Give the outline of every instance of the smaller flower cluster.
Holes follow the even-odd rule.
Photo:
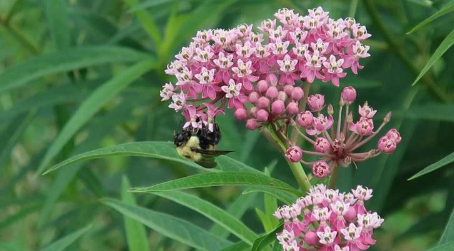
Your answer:
[[[330,251],[352,251],[367,250],[370,246],[375,244],[375,240],[372,238],[374,229],[380,227],[384,220],[375,212],[371,212],[366,210],[364,203],[372,197],[372,190],[364,187],[360,186],[348,193],[341,193],[337,190],[328,189],[323,185],[318,185],[311,188],[306,196],[300,198],[292,205],[287,205],[280,208],[274,214],[277,219],[284,220],[284,228],[282,232],[277,234],[277,239],[283,247],[283,251],[303,251],[307,250]]]
[[[337,121],[332,117],[334,113],[332,104],[328,104],[326,114],[322,114],[322,111],[325,107],[325,99],[323,95],[319,94],[310,95],[307,100],[309,109],[304,111],[299,112],[293,124],[297,127],[303,128],[303,132],[297,129],[299,134],[312,144],[315,151],[306,151],[297,146],[293,146],[289,147],[286,153],[287,159],[292,162],[297,162],[301,161],[305,164],[312,166],[312,170],[315,176],[319,178],[325,178],[331,173],[333,169],[342,166],[346,167],[352,162],[361,162],[383,153],[389,154],[394,152],[401,139],[399,132],[395,129],[391,129],[382,137],[378,141],[377,148],[366,152],[356,153],[354,151],[368,142],[377,135],[382,128],[390,121],[391,113],[387,114],[378,129],[374,131],[374,124],[373,117],[378,112],[371,107],[366,103],[358,108],[359,120],[353,121],[353,114],[348,110],[357,97],[356,90],[350,86],[344,88],[341,94],[339,111]],[[302,160],[303,154],[318,156],[320,160],[313,162],[306,162]],[[342,113],[345,107],[345,114]]]

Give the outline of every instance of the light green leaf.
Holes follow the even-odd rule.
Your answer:
[[[243,194],[247,194],[261,192],[269,195],[272,196],[277,199],[286,204],[293,204],[296,200],[299,197],[291,193],[284,191],[274,189],[265,187],[251,187],[246,189],[243,193]]]
[[[0,242],[0,250],[3,251],[26,251],[25,249],[19,248],[15,246],[13,246],[9,244]]]
[[[420,23],[408,32],[407,34],[409,34],[417,30],[431,22],[438,18],[443,16],[448,13],[454,11],[454,2],[451,2],[435,13],[431,16]]]
[[[454,122],[454,116],[446,116],[446,114],[454,114],[454,104],[424,104],[426,105],[414,106],[407,110],[400,110],[393,113],[393,117],[400,118],[418,119],[431,120],[439,121]]]
[[[66,0],[46,0],[45,3],[46,16],[48,27],[50,28],[50,32],[55,43],[58,49],[64,49],[70,47],[70,31],[68,25],[69,20],[69,16],[67,12],[68,8]]]
[[[24,219],[31,214],[37,211],[40,207],[40,205],[32,205],[34,206],[26,207],[22,207],[21,210],[14,214],[10,215],[9,215],[1,222],[0,223],[0,230],[1,230],[7,227],[16,222]],[[0,250],[2,250],[1,245],[0,246]]]
[[[134,65],[122,72],[95,90],[80,106],[65,125],[49,148],[44,157],[37,172],[41,173],[50,163],[63,147],[86,122],[104,105],[117,94],[131,83],[140,77],[155,66],[154,60],[145,60]]]
[[[454,162],[454,152],[444,158],[430,165],[419,172],[407,180],[412,180],[431,172],[432,172],[453,162]]]
[[[450,251],[454,250],[454,241],[453,241],[440,245],[437,246],[429,249],[426,251]]]
[[[198,174],[162,183],[148,187],[140,188],[132,188],[131,192],[154,192],[178,190],[194,188],[218,186],[241,186],[266,187],[286,191],[299,195],[300,192],[284,182],[261,174],[232,172],[219,172],[215,173]]]
[[[32,58],[14,66],[5,69],[0,75],[0,92],[18,88],[30,82],[45,76],[96,65],[117,62],[135,62],[144,59],[149,58],[149,55],[126,48],[114,46],[88,46],[62,50],[58,52],[43,55]]]
[[[72,244],[83,235],[92,227],[88,226],[84,228],[77,231],[58,240],[54,242],[48,246],[40,250],[43,251],[62,251]]]
[[[255,208],[255,211],[260,220],[265,231],[266,232],[268,232],[274,229],[277,226],[272,222],[271,222],[269,217],[264,212],[257,208]]]
[[[242,241],[237,243],[236,243],[224,249],[218,251],[249,251],[251,247],[246,243]]]
[[[148,8],[151,8],[156,7],[160,5],[176,1],[174,0],[150,0],[146,1],[143,1],[136,5],[128,11],[130,12],[134,12]]]
[[[142,224],[128,217],[124,217],[125,224],[125,228],[128,245],[130,251],[139,251],[150,250],[147,238],[146,231]],[[127,192],[130,186],[128,178],[125,175],[122,180],[122,188],[121,193],[123,202],[124,202],[130,205],[137,206],[135,199],[132,193]]]
[[[126,216],[136,220],[163,235],[194,248],[210,251],[225,248],[232,244],[228,241],[220,238],[186,221],[164,213],[157,212],[137,206],[129,205],[120,201],[112,199],[102,199],[102,203],[113,208]]]
[[[220,225],[245,242],[251,245],[258,236],[251,230],[239,220],[222,209],[205,200],[201,199],[196,196],[185,193],[178,191],[168,191],[166,192],[154,192],[153,194],[169,199],[177,203],[187,207],[196,211],[200,213],[216,223]]]
[[[442,42],[431,57],[422,70],[412,85],[415,85],[425,74],[442,56],[454,43],[454,28]]]
[[[441,245],[447,243],[452,240],[454,240],[454,210],[453,210],[449,219],[446,225],[445,229],[439,242],[438,245]]]
[[[267,193],[263,193],[264,197],[265,217],[266,216],[269,223],[268,227],[264,229],[266,232],[270,231],[275,228],[278,224],[279,223],[278,221],[273,215],[276,210],[278,206],[276,198]],[[264,173],[268,176],[270,176],[271,171],[268,170],[268,168],[265,168]],[[274,169],[274,167],[277,163],[277,161],[274,161],[271,169]]]
[[[225,171],[236,171],[260,173],[259,171],[226,156],[221,156],[216,159],[218,166],[214,169],[206,169],[193,162],[185,160],[179,156],[175,149],[175,146],[170,142],[132,142],[110,147],[98,149],[80,154],[72,157],[54,166],[46,171],[45,174],[65,166],[82,161],[117,156],[126,156],[147,157],[172,161],[184,164],[199,169],[216,172],[220,170]]]

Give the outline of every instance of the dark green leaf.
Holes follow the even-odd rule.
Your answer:
[[[454,152],[444,158],[433,164],[425,168],[410,178],[408,179],[410,180],[415,179],[426,174],[436,170],[449,164],[453,162],[454,162]]]
[[[58,49],[64,49],[70,47],[70,32],[68,22],[69,20],[67,1],[61,0],[46,0],[45,3],[47,22],[53,39]]]
[[[440,237],[439,245],[441,245],[449,242],[450,241],[454,240],[454,210],[453,210],[449,219],[446,225],[445,229],[441,238]]]
[[[279,200],[285,204],[293,204],[296,200],[299,197],[295,195],[295,194],[284,191],[273,189],[272,189],[265,187],[251,187],[246,189],[243,193],[244,194],[256,193],[258,192],[265,193],[274,197]]]
[[[448,13],[454,11],[454,2],[448,4],[438,11],[431,16],[420,23],[408,32],[407,34],[409,34],[417,30],[433,21],[438,18],[443,16]]]
[[[88,226],[84,228],[77,231],[58,240],[49,245],[41,250],[42,251],[62,251],[66,248],[72,244],[89,230],[90,230],[91,226]]]
[[[266,234],[259,238],[255,241],[251,251],[261,251],[270,245],[272,242],[277,240],[276,235],[278,232],[282,231],[283,226],[282,222],[279,226],[272,231]]]

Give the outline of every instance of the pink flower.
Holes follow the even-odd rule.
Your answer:
[[[219,67],[219,69],[216,73],[215,80],[216,84],[222,81],[225,83],[229,83],[229,81],[231,78],[230,68],[232,67],[233,63],[233,55],[230,54],[226,56],[225,55],[222,51],[218,54],[218,58],[213,60],[214,64]]]
[[[304,128],[308,128],[312,126],[313,124],[313,118],[314,118],[312,113],[308,111],[306,111],[298,114],[297,119],[297,123]]]
[[[320,161],[313,164],[312,169],[313,174],[318,178],[324,178],[328,176],[331,172],[329,165],[325,162],[324,161]]]
[[[308,98],[308,104],[310,108],[313,112],[317,112],[323,109],[325,102],[325,100],[324,95],[318,94],[314,94],[316,95],[310,95]]]
[[[373,120],[366,117],[361,117],[359,121],[355,123],[351,122],[349,125],[349,129],[353,132],[358,134],[361,136],[367,136],[372,134],[374,132],[372,131],[374,127]]]
[[[258,80],[259,78],[250,74],[252,74],[252,62],[248,60],[245,64],[241,59],[238,59],[237,63],[237,67],[233,67],[232,70],[235,74],[235,76],[238,82],[242,82],[244,87],[248,90],[252,90],[252,86],[251,81],[254,82]]]
[[[325,77],[323,80],[324,82],[331,81],[335,86],[339,86],[339,78],[343,78],[347,75],[343,71],[342,67],[341,66],[343,65],[344,59],[339,59],[337,60],[335,56],[331,55],[329,59],[329,62],[325,61],[323,64],[325,67],[324,71],[325,75]]]
[[[319,79],[323,79],[323,75],[321,75],[320,70],[326,58],[322,56],[320,56],[319,51],[316,51],[311,54],[309,52],[305,54],[306,62],[306,66],[302,71],[300,76],[306,78],[309,83],[312,83],[316,77]]]
[[[324,153],[328,151],[331,147],[330,143],[329,142],[326,138],[320,137],[318,138],[317,138],[315,142],[314,147],[318,152]]]
[[[330,115],[325,117],[323,114],[318,115],[320,116],[314,118],[313,121],[313,128],[311,129],[306,129],[306,132],[310,135],[314,135],[322,133],[328,129],[333,125],[333,117]]]
[[[392,153],[396,150],[397,146],[397,144],[395,140],[390,138],[386,136],[384,136],[380,138],[378,142],[378,148],[380,151],[380,152],[389,154]]]
[[[400,134],[397,130],[397,129],[392,128],[394,129],[390,129],[386,134],[386,137],[393,140],[398,144],[400,143],[402,138],[401,138]]]
[[[343,88],[341,95],[341,99],[344,104],[348,105],[352,104],[355,100],[357,96],[356,90],[351,86],[350,86]]]
[[[369,106],[367,102],[362,106],[363,107],[359,106],[359,113],[362,117],[369,118],[373,118],[373,117],[377,111],[372,109],[373,108]]]
[[[166,83],[163,87],[163,88],[160,92],[160,96],[162,97],[161,101],[165,101],[170,99],[174,93],[175,88],[174,87],[171,83]]]
[[[299,77],[297,74],[293,73],[295,71],[295,67],[298,61],[299,60],[292,60],[289,55],[286,55],[283,60],[277,60],[278,65],[280,66],[280,70],[282,71],[279,81],[280,84],[285,84],[294,85],[295,80],[299,79]]]
[[[229,99],[228,108],[242,108],[244,103],[247,101],[247,97],[242,94],[241,93],[242,85],[241,83],[235,84],[235,81],[232,79],[230,79],[229,84],[228,86],[222,86],[221,89],[226,93],[225,98]]]
[[[194,129],[200,128],[202,127],[202,123],[201,122],[198,118],[199,118],[199,114],[197,114],[196,106],[195,108],[193,105],[188,105],[190,106],[187,106],[185,111],[184,114],[186,118],[187,122],[184,124],[183,128],[191,127]]]
[[[286,157],[288,161],[293,162],[298,162],[301,160],[302,156],[302,150],[300,147],[296,146],[291,146],[293,147],[288,148],[285,154],[285,158]]]
[[[180,110],[185,106],[186,102],[186,98],[184,94],[185,93],[179,93],[181,94],[176,94],[172,95],[172,100],[173,102],[168,106],[171,108],[176,110],[174,111],[178,111]]]

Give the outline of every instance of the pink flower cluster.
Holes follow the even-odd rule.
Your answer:
[[[357,74],[357,70],[362,68],[358,60],[371,56],[368,53],[369,47],[361,43],[370,36],[365,28],[351,18],[334,20],[329,17],[329,13],[319,7],[308,11],[308,15],[302,16],[289,9],[281,9],[274,15],[276,19],[262,21],[258,33],[252,32],[252,25],[244,24],[229,30],[220,29],[199,31],[188,47],[184,47],[167,69],[165,73],[176,77],[178,82],[165,84],[160,94],[163,100],[173,100],[169,107],[183,112],[188,122],[199,121],[208,123],[226,107],[235,109],[235,115],[237,119],[253,118],[247,122],[249,130],[257,128],[257,123],[266,121],[272,117],[282,117],[295,115],[298,111],[299,102],[305,96],[301,87],[294,87],[296,80],[303,80],[312,83],[316,78],[324,82],[332,82],[335,86],[339,86],[339,79],[346,76],[345,69],[350,68],[353,73]],[[249,101],[256,108],[247,111],[244,104]],[[210,103],[217,107],[207,107]]]
[[[331,103],[327,107],[327,114],[322,114],[325,104],[324,96],[320,94],[315,94],[308,97],[308,103],[309,109],[298,113],[296,117],[296,121],[292,121],[296,127],[301,127],[305,133],[297,129],[299,134],[312,144],[315,151],[305,151],[296,146],[291,146],[287,151],[286,156],[289,161],[293,162],[297,162],[301,161],[305,164],[312,165],[312,170],[315,176],[319,178],[327,177],[333,169],[342,166],[346,167],[352,162],[361,162],[376,156],[381,153],[393,153],[401,140],[399,132],[395,129],[389,130],[384,136],[379,139],[377,148],[366,152],[358,153],[354,153],[353,151],[364,145],[377,135],[382,128],[390,121],[391,113],[387,114],[378,129],[374,131],[374,123],[373,118],[377,111],[370,107],[367,102],[362,106],[358,107],[359,120],[354,121],[353,116],[349,109],[357,97],[356,90],[350,86],[344,88],[341,94],[340,105],[337,121],[336,123],[333,117],[334,112]],[[306,162],[302,160],[302,153],[319,157],[320,160],[313,162]],[[345,114],[342,113],[345,106]]]
[[[359,186],[348,193],[341,193],[337,190],[328,189],[323,185],[318,185],[311,188],[306,196],[298,199],[293,205],[287,205],[280,208],[274,214],[276,218],[284,220],[284,228],[282,232],[277,234],[277,238],[282,246],[284,251],[304,251],[308,250],[329,251],[352,251],[367,250],[370,246],[375,244],[375,240],[372,238],[374,229],[380,227],[384,220],[378,214],[374,212],[367,211],[363,203],[372,197],[372,190]]]

